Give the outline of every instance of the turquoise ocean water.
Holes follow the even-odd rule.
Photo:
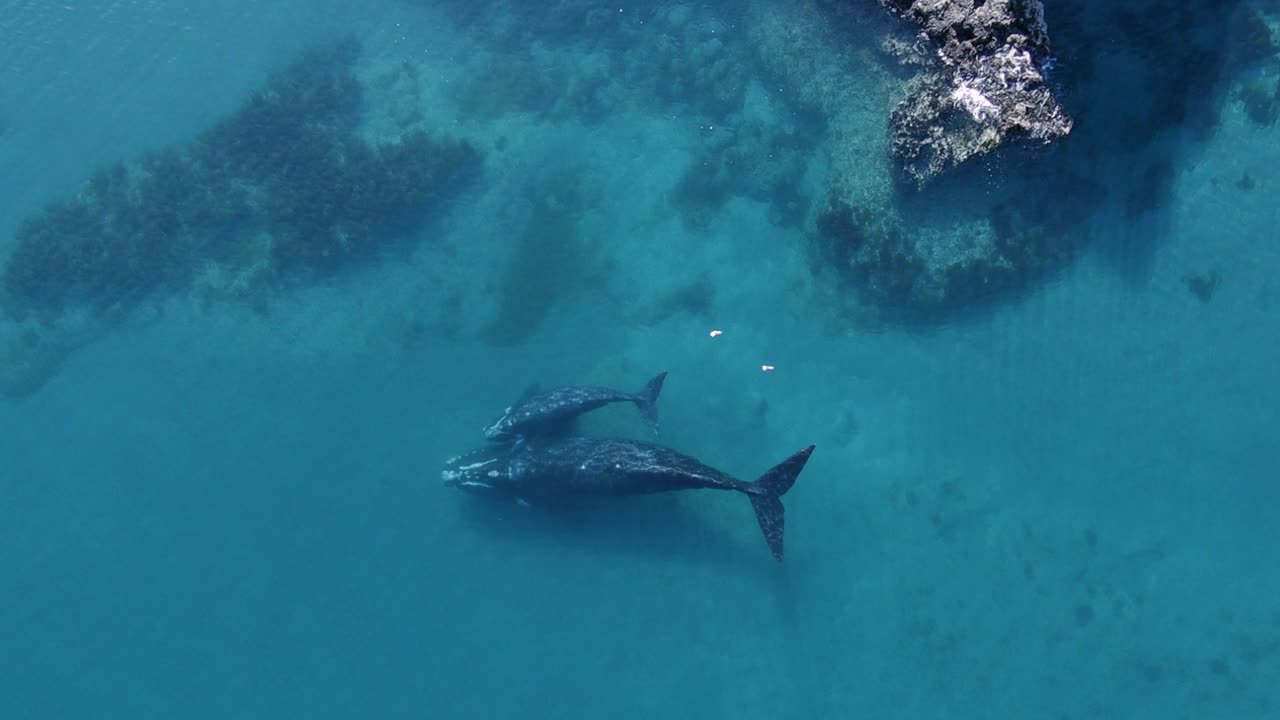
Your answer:
[[[1058,44],[1057,73],[1097,61],[1113,94],[1062,89],[1078,125],[1059,150],[1002,151],[932,189],[894,183],[885,123],[908,75],[879,49],[896,22],[871,2],[529,3],[113,0],[0,1],[0,255],[17,264],[19,239],[45,208],[81,194],[99,169],[194,143],[310,49],[355,38],[359,109],[330,172],[295,172],[293,151],[281,153],[286,190],[351,169],[362,143],[390,142],[416,129],[469,144],[472,164],[433,189],[410,223],[375,227],[396,241],[336,261],[297,250],[301,269],[285,267],[283,238],[331,238],[313,208],[338,206],[363,219],[353,183],[304,212],[222,233],[216,256],[168,244],[162,263],[140,254],[53,309],[31,310],[10,286],[0,346],[0,718],[675,718],[1280,718],[1280,461],[1280,324],[1280,144],[1275,53],[1229,60],[1155,132],[1104,123],[1151,98],[1139,69],[1103,49]],[[467,496],[440,484],[444,459],[484,444],[479,431],[530,384],[598,383],[632,391],[664,369],[661,442],[747,480],[809,443],[818,448],[787,498],[787,560],[772,560],[743,497],[705,491],[602,501],[572,515]],[[1074,218],[1058,240],[1073,256],[1013,290],[991,290],[923,322],[897,320],[824,255],[818,218],[838,173],[846,191],[910,228],[957,236],[1008,194],[1040,192]],[[585,418],[583,433],[646,438],[634,408],[613,406]],[[1092,174],[1090,199],[1036,186],[1070,162]],[[1100,0],[1045,1],[1050,30],[1080,36],[1070,15]],[[70,268],[91,277],[117,251],[89,241]],[[1226,4],[1280,37],[1274,2]],[[1142,147],[1119,159],[1079,150],[1127,134]],[[73,282],[33,260],[30,287],[65,288]]]

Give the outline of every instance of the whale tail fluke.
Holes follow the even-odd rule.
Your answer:
[[[660,429],[656,402],[661,391],[667,372],[663,371],[650,380],[641,391],[634,396],[634,401],[641,413],[645,421],[655,435],[659,434]]]
[[[744,483],[741,488],[749,497],[760,527],[774,557],[780,561],[783,557],[783,540],[785,523],[784,508],[781,498],[794,484],[799,474],[803,469],[815,447],[811,445],[792,455],[769,470],[753,483]]]

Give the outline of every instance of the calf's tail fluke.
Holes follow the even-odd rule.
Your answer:
[[[640,392],[636,394],[634,400],[644,419],[655,435],[659,435],[659,422],[656,403],[658,397],[662,389],[667,372],[663,371],[650,380]]]
[[[784,507],[780,499],[792,487],[816,446],[811,445],[792,455],[772,468],[753,483],[745,483],[740,487],[749,497],[761,529],[774,557],[780,561],[783,557]]]

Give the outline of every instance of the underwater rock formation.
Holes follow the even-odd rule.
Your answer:
[[[1049,59],[1049,38],[1040,0],[880,0],[891,12],[921,27],[922,38],[908,53],[926,48],[934,57],[925,59],[926,69],[910,83],[907,96],[895,107],[890,117],[891,148],[904,173],[921,186],[952,166],[995,149],[1011,137],[1025,137],[1046,142],[1069,134],[1073,123],[1045,83],[1045,69]]]
[[[130,165],[120,163],[96,172],[78,196],[51,204],[21,225],[0,276],[5,308],[15,317],[35,316],[51,319],[73,309],[99,310],[128,305],[161,292],[182,289],[213,266],[232,276],[250,273],[270,279],[337,271],[350,262],[371,258],[393,240],[411,234],[455,178],[479,167],[479,153],[466,143],[436,139],[416,130],[392,142],[371,145],[357,134],[363,94],[352,69],[360,48],[353,39],[308,52],[250,96],[241,108],[186,145],[153,153]]]
[[[461,29],[473,32],[480,49],[465,62],[467,80],[450,89],[461,111],[468,117],[487,120],[511,112],[536,114],[553,121],[570,119],[593,123],[610,121],[621,110],[638,107],[650,112],[656,108],[695,116],[703,124],[725,125],[740,110],[751,75],[748,47],[718,4],[640,3],[621,8],[594,0],[552,0],[536,3],[508,0],[477,2],[470,0],[411,0],[441,12]]]
[[[1159,232],[1180,167],[1194,160],[1200,143],[1215,131],[1224,103],[1243,98],[1250,118],[1266,125],[1276,50],[1274,38],[1249,2],[1187,3],[1176,0],[1133,0],[1121,4],[1102,0],[1059,0],[1047,5],[1055,42],[1054,100],[1074,116],[1070,134],[1053,143],[1008,143],[984,159],[953,168],[924,153],[913,159],[928,161],[906,172],[917,180],[934,179],[923,192],[896,185],[888,199],[862,197],[842,190],[847,183],[838,173],[829,178],[828,200],[818,215],[816,244],[878,319],[899,323],[940,322],[1011,299],[1034,288],[1092,247],[1128,282],[1143,283],[1161,238]],[[982,46],[999,48],[1013,26],[948,24],[947,9],[964,8],[976,13],[1015,6],[1013,2],[935,2],[927,5],[932,14],[912,14],[926,3],[885,2],[895,13],[921,24],[929,51],[944,59],[950,50]],[[1018,32],[1038,71],[1048,54],[1043,34]],[[1124,232],[1094,233],[1093,217],[1112,217],[1136,223]],[[1249,88],[1258,87],[1263,100],[1250,104]],[[934,85],[934,98],[954,84]],[[941,176],[928,174],[939,167],[952,169]],[[938,82],[935,75],[913,83]],[[973,116],[961,107],[960,119]]]
[[[1073,260],[1080,246],[1071,233],[1072,225],[1063,215],[1066,208],[1017,202],[1002,203],[992,210],[989,217],[940,228],[913,227],[879,209],[832,199],[817,220],[822,251],[857,289],[860,300],[876,310],[879,321],[908,326],[920,326],[945,321],[993,299],[1031,288],[1038,279]]]
[[[778,226],[797,226],[802,223],[808,208],[808,201],[799,190],[813,144],[792,128],[752,119],[734,128],[709,128],[702,134],[700,146],[674,190],[673,201],[689,224],[695,227],[704,225],[731,197],[740,196],[768,204],[770,221]]]

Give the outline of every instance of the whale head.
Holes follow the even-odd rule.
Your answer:
[[[466,491],[487,494],[500,491],[504,483],[509,477],[509,461],[510,449],[505,447],[490,447],[473,451],[447,460],[441,472],[441,479],[446,486],[453,487]]]

